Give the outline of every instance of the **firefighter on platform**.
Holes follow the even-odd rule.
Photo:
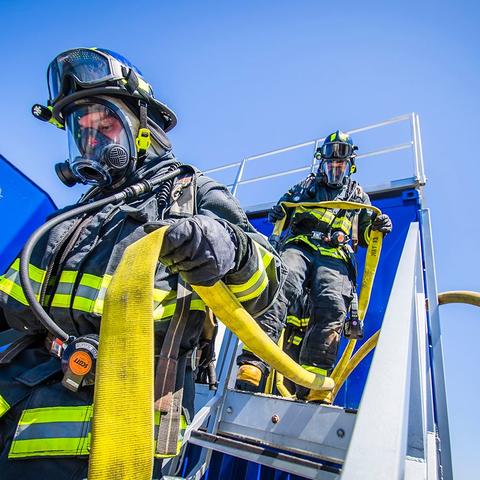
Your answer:
[[[283,288],[275,303],[261,318],[261,324],[272,338],[278,338],[286,321],[285,350],[299,356],[299,363],[309,371],[325,375],[330,374],[333,368],[345,319],[356,293],[356,262],[350,243],[368,246],[371,228],[388,234],[392,228],[392,222],[385,213],[374,218],[368,210],[353,211],[349,210],[299,207],[283,209],[280,202],[296,202],[347,201],[370,204],[369,198],[360,185],[349,177],[356,171],[355,158],[357,149],[350,136],[339,130],[327,137],[315,155],[320,162],[318,171],[290,189],[269,212],[269,220],[273,223],[287,216],[287,228],[280,247],[282,260],[288,268],[288,275]],[[259,392],[262,388],[268,367],[251,352],[244,350],[237,360],[240,367],[237,376],[237,388]],[[317,393],[297,385],[296,392],[297,398],[315,402]],[[310,312],[304,312],[305,294],[309,292]]]
[[[35,246],[28,269],[31,285],[42,307],[56,325],[68,333],[70,343],[81,340],[91,351],[97,347],[106,289],[126,247],[142,237],[160,221],[170,224],[166,233],[154,282],[155,352],[159,353],[176,308],[176,293],[180,276],[186,283],[210,286],[221,279],[254,317],[270,306],[278,290],[282,268],[280,261],[266,240],[254,230],[238,203],[224,186],[204,176],[192,166],[184,165],[179,175],[126,203],[118,201],[61,222],[44,235]],[[166,133],[176,125],[175,113],[157,99],[137,68],[122,56],[105,49],[77,48],[58,55],[48,67],[49,106],[34,105],[34,116],[67,130],[70,159],[56,166],[57,175],[68,187],[78,183],[92,186],[79,201],[79,206],[104,198],[130,185],[153,180],[179,168]],[[56,479],[84,479],[87,473],[94,378],[88,377],[83,384],[76,383],[75,376],[66,377],[71,365],[64,357],[69,348],[44,329],[30,309],[21,285],[18,258],[0,278],[0,317],[12,328],[23,333],[5,349],[0,349],[0,471],[2,480],[47,478]],[[193,416],[195,360],[201,357],[196,351],[207,312],[205,304],[194,294],[190,303],[187,324],[179,344],[177,380],[184,377],[182,426]],[[160,461],[155,461],[154,478],[161,478]],[[75,205],[61,210],[68,213]]]

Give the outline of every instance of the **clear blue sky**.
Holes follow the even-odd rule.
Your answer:
[[[339,127],[346,130],[412,111],[420,113],[427,177],[426,200],[432,212],[439,290],[479,289],[477,248],[480,231],[477,219],[478,185],[478,140],[480,109],[479,2],[467,1],[355,1],[333,2],[309,1],[195,1],[92,2],[0,0],[0,41],[2,64],[0,82],[0,152],[50,193],[59,206],[71,202],[79,192],[65,189],[55,177],[52,164],[64,160],[67,153],[65,134],[35,120],[30,113],[31,104],[46,100],[45,70],[50,60],[60,51],[77,46],[102,46],[122,53],[140,67],[160,98],[173,107],[179,116],[179,126],[170,134],[178,156],[203,168],[238,160],[244,156],[315,138]],[[479,421],[475,406],[480,392],[477,363],[478,312],[472,307],[452,305],[441,307],[455,478],[466,479],[476,476]]]

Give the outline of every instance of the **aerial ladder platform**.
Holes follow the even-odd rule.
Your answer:
[[[385,239],[365,323],[365,337],[357,342],[355,353],[379,330],[378,344],[350,374],[331,405],[312,404],[272,395],[247,393],[235,390],[236,358],[241,347],[236,336],[226,329],[218,337],[217,390],[211,392],[206,385],[197,385],[196,415],[186,432],[182,454],[164,465],[165,478],[208,479],[226,478],[291,479],[452,479],[452,471],[439,312],[430,216],[424,197],[425,178],[418,114],[411,113],[372,125],[350,130],[360,148],[357,159],[358,173],[354,176],[369,194],[373,204],[393,218],[394,230]],[[313,154],[324,139],[318,139],[246,158],[239,162],[221,166],[204,172],[228,186],[241,202],[254,226],[265,235],[270,235],[273,227],[266,219],[267,211],[288,188],[318,168]],[[357,254],[360,276],[363,269],[365,253],[361,248]],[[340,356],[347,343],[343,338],[340,350]]]

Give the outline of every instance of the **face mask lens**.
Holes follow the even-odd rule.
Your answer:
[[[338,185],[342,184],[345,177],[349,175],[351,162],[349,161],[333,159],[331,160],[327,160],[322,163],[322,173],[326,176],[328,185]]]
[[[113,109],[105,105],[93,103],[73,107],[66,115],[66,122],[68,137],[70,164],[72,169],[82,182],[97,185],[105,184],[111,182],[113,177],[121,176],[128,168],[132,155],[133,141],[127,131],[124,123]]]

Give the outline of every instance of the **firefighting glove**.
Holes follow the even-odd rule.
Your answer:
[[[285,212],[281,206],[279,205],[275,205],[268,213],[268,219],[270,223],[275,223],[279,220],[280,220],[285,216]]]
[[[160,262],[167,266],[172,273],[179,273],[185,281],[192,285],[211,286],[221,279],[231,270],[235,267],[236,252],[239,244],[235,229],[227,223],[202,215],[196,215],[192,217],[178,220],[167,229],[159,257]]]
[[[389,216],[385,214],[380,214],[382,215],[379,215],[373,220],[372,225],[372,230],[377,230],[385,234],[391,233],[392,229],[392,222]]]

